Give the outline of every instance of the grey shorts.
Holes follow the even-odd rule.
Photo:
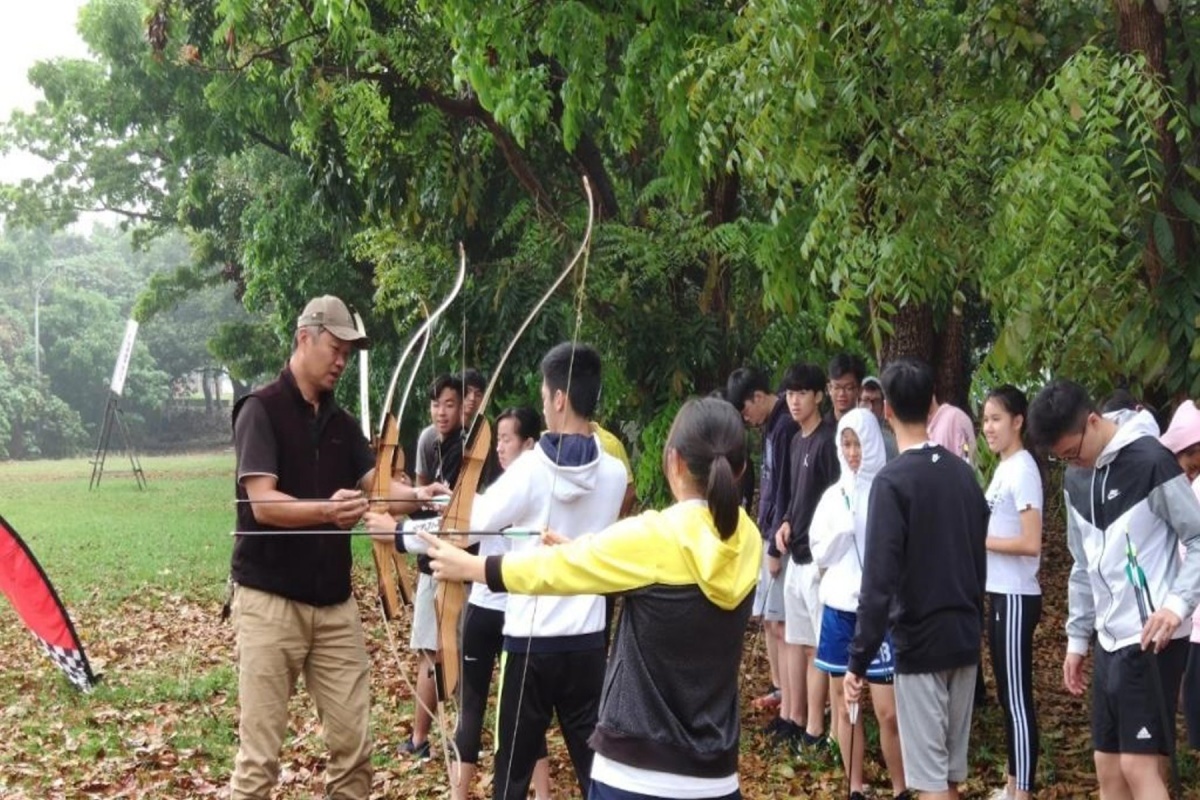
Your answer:
[[[436,609],[435,605],[436,581],[430,575],[419,573],[416,592],[413,601],[413,619],[409,647],[414,650],[437,651],[439,642],[438,638]]]
[[[895,675],[895,697],[905,775],[908,786],[921,792],[945,792],[950,783],[961,783],[968,776],[968,745],[974,696],[977,665],[938,672]]]
[[[753,615],[762,617],[765,621],[774,622],[783,622],[785,618],[784,595],[784,583],[791,558],[786,553],[781,557],[782,565],[780,573],[772,579],[767,564],[769,557],[764,546],[763,555],[753,608]]]

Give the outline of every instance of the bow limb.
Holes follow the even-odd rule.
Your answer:
[[[456,547],[465,548],[469,545],[468,536],[463,532],[471,529],[470,518],[474,500],[492,447],[492,434],[490,426],[485,417],[477,416],[472,435],[465,447],[456,486],[442,521],[442,529],[456,533],[449,533],[444,539]],[[466,588],[463,582],[439,581],[435,598],[437,612],[440,659],[434,669],[437,678],[439,702],[456,692],[460,673],[459,632],[459,619],[466,600]]]
[[[585,175],[583,182],[588,204],[588,213],[586,229],[582,242],[572,258],[528,314],[507,346],[494,370],[476,414],[476,421],[482,417],[497,384],[497,379],[518,342],[533,321],[560,286],[572,272],[588,250],[592,238],[595,216],[594,201],[590,183]]]
[[[432,327],[426,324],[424,332],[420,336],[420,346],[413,363],[411,370],[400,399],[399,409],[396,416],[398,426],[402,423],[409,398],[421,365],[427,352],[432,335]],[[427,322],[432,318],[427,307],[422,301],[421,305]],[[403,450],[399,457],[403,460]]]
[[[588,204],[587,224],[583,240],[572,258],[530,311],[511,339],[494,369],[464,443],[463,459],[456,485],[443,519],[443,528],[448,531],[465,531],[471,529],[470,519],[474,500],[492,444],[492,432],[485,413],[504,367],[520,339],[550,299],[587,253],[591,241],[595,218],[594,199],[589,181],[584,177],[583,182]],[[458,615],[462,608],[461,596],[465,596],[465,587],[460,583],[457,589],[442,590],[443,582],[439,586],[439,597],[446,597],[438,612],[438,629],[441,657],[434,670],[440,671],[438,679],[440,698],[449,696],[457,687],[460,668],[457,636],[459,624]],[[459,547],[466,547],[465,537],[451,535],[447,540]]]
[[[403,577],[404,571],[400,569],[388,547],[373,541],[372,551],[378,582],[378,587],[385,618],[392,619],[399,613],[401,602],[411,605],[407,582],[402,578],[397,581],[397,571]],[[376,462],[372,485],[368,492],[373,506],[378,507],[382,498],[387,498],[391,493],[391,480],[393,464],[398,447],[398,426],[384,418],[381,434],[374,444],[376,451]],[[369,362],[368,351],[362,347],[359,351],[359,385],[360,421],[365,438],[371,439],[369,403]],[[365,336],[365,327],[360,313],[354,312],[355,328]]]
[[[394,466],[398,458],[400,472],[404,469],[403,450],[398,447],[400,418],[391,415],[396,387],[405,365],[414,348],[420,341],[421,349],[409,378],[401,404],[401,415],[421,360],[427,347],[432,326],[458,295],[464,283],[466,268],[465,251],[460,242],[460,262],[455,282],[449,293],[408,340],[392,373],[381,411],[379,432],[377,441],[394,440],[384,468],[382,449],[377,448],[377,459],[374,485],[371,493],[374,508],[385,505],[381,499],[390,495],[390,487]],[[411,572],[404,556],[385,544],[374,542],[372,548],[380,583],[380,591],[386,619],[394,619],[399,613],[402,604],[411,606]]]
[[[412,588],[415,584],[407,557],[395,548],[382,545],[388,551],[394,572],[394,578],[389,576],[386,587],[394,596],[394,590],[398,588],[400,596],[392,598],[402,601],[403,605],[411,608],[413,604]],[[407,401],[430,340],[432,328],[427,327],[421,338],[421,346],[415,358],[400,404],[400,409],[394,421],[397,439]],[[404,448],[396,446],[393,474],[404,474],[406,468]],[[388,600],[388,591],[384,591],[381,595],[384,599],[385,618],[392,619],[395,615],[387,614]],[[380,543],[373,541],[373,550],[376,554],[376,558],[383,558],[384,554],[377,549],[381,547]],[[421,305],[427,321],[430,316],[428,309],[422,301]],[[381,573],[381,580],[385,579]]]
[[[382,415],[382,431],[376,442],[376,460],[373,480],[368,496],[372,509],[386,511],[391,491],[393,468],[399,444],[399,433],[395,418],[389,412]],[[411,605],[407,581],[397,579],[396,551],[394,545],[372,540],[372,551],[378,577],[379,591],[386,619],[391,620],[399,616],[402,605]]]
[[[465,248],[459,243],[460,263],[455,282],[450,292],[428,317],[408,341],[393,372],[385,395],[384,404],[382,408],[384,412],[390,411],[393,405],[396,387],[405,362],[420,339],[428,334],[439,317],[443,314],[459,293],[465,280],[466,268]]]

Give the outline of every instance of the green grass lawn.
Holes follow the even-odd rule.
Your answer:
[[[92,466],[85,460],[0,463],[0,513],[12,524],[34,552],[68,605],[84,602],[111,606],[152,587],[156,592],[179,592],[197,600],[219,600],[224,595],[235,526],[233,496],[234,454],[229,452],[197,455],[150,457],[141,459],[148,489],[140,490],[131,474],[118,472],[129,464],[117,454],[110,456],[101,485],[89,491]],[[369,551],[369,541],[355,541],[355,554],[364,558]]]

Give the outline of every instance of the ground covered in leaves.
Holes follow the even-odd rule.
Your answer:
[[[236,709],[232,630],[219,619],[219,599],[213,590],[142,589],[115,603],[102,600],[110,586],[95,585],[89,597],[78,590],[66,593],[75,621],[103,684],[92,695],[80,695],[61,679],[8,608],[0,608],[0,797],[15,800],[53,798],[227,798],[227,781],[235,747]],[[1093,796],[1087,702],[1067,696],[1060,688],[1066,572],[1069,562],[1060,534],[1049,533],[1044,563],[1045,614],[1037,634],[1036,691],[1042,734],[1040,798]],[[420,764],[396,756],[396,748],[409,734],[413,661],[401,644],[407,640],[407,620],[390,622],[395,650],[375,603],[368,561],[361,558],[354,577],[374,666],[374,728],[377,742],[374,798],[432,798],[446,795],[447,781],[435,730],[435,760]],[[782,754],[759,732],[769,718],[745,704],[741,771],[746,798],[845,797],[845,782],[833,755],[806,757]],[[322,795],[322,737],[306,694],[297,696],[277,798],[308,798]],[[971,747],[973,772],[965,788],[968,797],[985,797],[1002,782],[1004,757],[1003,728],[993,691],[991,703],[976,713]],[[747,636],[743,698],[756,696],[768,683],[762,635],[756,629]],[[556,797],[575,796],[569,765],[560,738],[550,738]],[[1200,772],[1191,753],[1180,757],[1187,797],[1200,798]],[[877,797],[890,797],[875,748],[868,773]],[[490,796],[490,765],[485,761],[474,796]]]

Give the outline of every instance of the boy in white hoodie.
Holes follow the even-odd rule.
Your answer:
[[[1092,698],[1092,730],[1095,762],[1102,797],[1165,800],[1169,795],[1160,770],[1160,757],[1174,752],[1174,714],[1192,626],[1189,617],[1200,598],[1200,505],[1172,453],[1158,442],[1158,428],[1148,411],[1099,414],[1083,386],[1058,379],[1045,386],[1029,407],[1030,440],[1058,462],[1082,467],[1065,475],[1068,544],[1075,562],[1069,581],[1068,645],[1063,667],[1064,685],[1071,694],[1082,695],[1086,688],[1083,665],[1093,634],[1097,641]],[[1181,542],[1187,549],[1182,563],[1177,550]]]
[[[507,599],[504,627],[504,652],[497,726],[498,740],[493,791],[496,799],[525,798],[549,723],[557,715],[583,795],[587,796],[592,758],[587,742],[596,725],[606,663],[605,636],[605,602],[603,596],[546,597],[512,594]],[[626,470],[617,459],[605,453],[589,424],[600,398],[601,359],[592,347],[563,343],[550,350],[541,363],[543,413],[548,429],[535,448],[516,460],[473,504],[470,527],[477,531],[501,531],[505,529],[550,530],[570,539],[608,527],[617,520],[626,489]],[[513,554],[542,546],[536,537],[513,538]]]
[[[849,716],[843,698],[843,680],[849,664],[849,646],[854,635],[865,551],[868,501],[875,476],[887,461],[881,425],[869,409],[858,408],[845,413],[838,422],[836,438],[841,469],[839,481],[824,492],[815,511],[810,528],[810,543],[814,561],[824,572],[819,585],[819,597],[823,610],[815,666],[830,675],[833,698],[831,707],[838,716],[836,728],[839,749],[850,784],[850,800],[863,800],[864,730],[860,717],[851,735]],[[896,798],[907,798],[893,688],[894,669],[890,639],[886,639],[867,672],[874,709],[880,723],[881,746]]]

